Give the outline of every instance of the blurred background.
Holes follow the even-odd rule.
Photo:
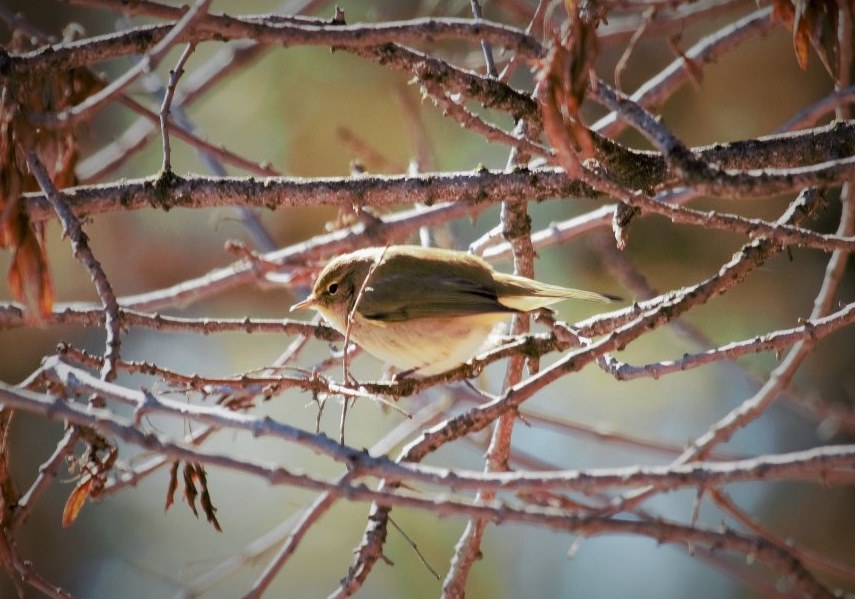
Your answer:
[[[418,144],[427,143],[435,171],[505,168],[509,148],[487,143],[444,117],[404,76],[345,53],[322,48],[269,48],[185,109],[203,137],[253,161],[269,163],[284,174],[304,177],[347,176],[357,159],[371,172],[405,172]],[[170,597],[257,538],[296,515],[314,496],[301,490],[269,486],[246,476],[210,469],[207,476],[223,534],[193,517],[182,501],[164,513],[166,471],[84,509],[72,528],[60,528],[61,509],[75,482],[64,474],[49,490],[18,539],[20,551],[48,578],[78,597]],[[602,537],[586,540],[569,556],[574,537],[524,526],[490,527],[468,589],[471,597],[753,597],[755,592],[701,556],[639,537]],[[531,411],[586,426],[681,447],[758,389],[745,372],[763,375],[776,366],[778,356],[765,353],[740,360],[741,369],[718,364],[660,379],[619,383],[594,366],[561,380],[526,404]],[[790,32],[780,26],[771,34],[744,45],[705,70],[699,85],[687,85],[661,108],[665,123],[688,144],[701,145],[771,134],[794,113],[832,91],[832,83],[814,54],[805,72],[796,64]],[[232,209],[131,212],[99,215],[85,225],[93,248],[119,296],[164,288],[235,260],[223,246],[229,239],[256,244]],[[809,314],[828,255],[796,248],[773,259],[740,286],[684,317],[718,344],[792,326]],[[855,550],[855,495],[850,488],[791,483],[730,486],[732,497],[759,521],[805,547],[851,563]],[[261,334],[196,335],[132,329],[122,338],[124,359],[152,361],[184,373],[225,376],[264,368],[275,360],[291,339]],[[634,221],[625,254],[659,291],[690,285],[713,274],[745,240],[734,235],[680,226],[652,217]],[[368,505],[342,501],[314,527],[270,590],[269,597],[324,597],[346,573],[365,524]],[[583,434],[517,425],[514,448],[560,469],[668,463],[672,456]],[[783,400],[722,449],[729,455],[750,455],[803,449],[853,439],[834,420],[809,417]],[[850,410],[855,402],[854,336],[851,327],[822,341],[796,377],[796,394]],[[535,270],[539,280],[631,296],[610,273],[598,249],[611,232],[602,230],[541,251]],[[99,354],[103,348],[103,329],[72,326],[0,330],[0,380],[18,383],[63,341]],[[441,587],[399,533],[391,531],[385,553],[395,565],[379,563],[359,597],[436,597]],[[306,289],[245,287],[169,313],[188,316],[281,318]],[[46,0],[3,1],[38,27],[57,36],[69,22],[79,23],[88,35],[111,32],[146,19],[123,20],[111,12]],[[25,489],[62,434],[62,425],[18,413],[13,426],[11,461],[19,486]],[[465,520],[397,509],[393,518],[443,576]],[[297,447],[239,434],[215,438],[209,446],[334,478],[341,469]],[[350,23],[398,20],[430,15],[469,17],[469,1],[353,1],[339,1]],[[91,283],[52,221],[45,234],[58,302],[98,301]],[[319,235],[339,217],[334,209],[292,209],[258,214],[278,248]],[[114,104],[82,131],[81,167],[98,170],[87,158],[114,140],[138,117]],[[663,36],[640,40],[623,75],[623,88],[630,92],[675,58]],[[403,418],[368,402],[357,402],[348,425],[348,444],[368,448]],[[665,327],[629,346],[619,357],[636,365],[702,349]],[[309,396],[289,391],[254,411],[313,431],[317,412]],[[591,210],[597,202],[572,198],[530,204],[534,231]],[[156,135],[144,150],[92,182],[154,175],[161,165],[161,142]],[[498,206],[472,220],[456,221],[440,234],[443,241],[461,250],[498,222]],[[483,437],[450,445],[429,458],[427,463],[482,469]],[[747,2],[677,32],[682,49],[757,7]],[[697,205],[775,220],[791,197],[733,203],[705,199]],[[234,597],[244,593],[270,557],[265,555],[209,589],[205,597]],[[693,493],[670,493],[650,503],[651,511],[686,520],[692,512]],[[173,167],[178,174],[211,172],[193,148],[173,139]],[[283,9],[278,1],[216,0],[211,11],[265,13]],[[454,62],[478,70],[484,65],[477,44],[446,46]],[[602,48],[597,72],[609,82],[626,42]],[[188,76],[223,48],[224,43],[201,44],[185,66]],[[485,18],[523,27],[502,4],[485,1]],[[357,378],[377,378],[383,366],[367,355],[353,363]],[[595,313],[591,306],[567,303],[559,307],[559,318],[572,322]],[[840,217],[834,194],[815,227],[830,232]],[[465,391],[454,388],[403,401],[407,410]],[[328,345],[315,342],[300,358],[306,368],[328,356]],[[503,368],[496,364],[477,383],[491,392],[500,390]],[[143,105],[160,106],[146,81],[129,90]],[[349,139],[359,138],[387,159],[371,165]],[[330,437],[338,434],[338,409],[329,407],[320,423]],[[133,64],[122,58],[96,67],[113,79]],[[413,104],[426,134],[415,136],[404,106]],[[851,263],[839,299],[852,302],[855,286]],[[163,61],[157,75],[162,83],[178,58],[179,47]],[[531,73],[523,67],[511,83],[530,91]],[[152,420],[156,430],[180,434],[181,423]],[[705,506],[700,522],[716,526],[724,517]],[[14,588],[0,574],[0,596],[14,596]],[[645,148],[638,135],[626,134],[620,141]],[[852,581],[831,581],[855,593]],[[592,121],[603,112],[585,105]],[[121,384],[146,384],[122,376]],[[136,451],[120,445],[125,459]],[[331,17],[330,4],[316,14]]]

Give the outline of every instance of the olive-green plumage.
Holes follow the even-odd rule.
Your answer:
[[[415,370],[418,375],[435,374],[459,365],[475,355],[487,339],[495,325],[511,313],[536,309],[570,298],[607,302],[619,299],[612,296],[540,283],[527,278],[496,272],[484,259],[462,252],[414,246],[389,246],[364,249],[340,256],[329,262],[319,275],[308,298],[291,309],[314,308],[336,329],[345,334],[351,311],[350,339],[372,354],[403,370]],[[370,276],[363,290],[363,284],[370,271]]]

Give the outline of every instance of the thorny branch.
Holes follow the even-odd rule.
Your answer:
[[[138,482],[167,466],[172,500],[180,461],[185,463],[184,496],[195,513],[195,497],[213,523],[216,482],[223,471],[316,495],[272,536],[259,538],[241,558],[201,576],[186,589],[192,595],[279,546],[245,596],[261,597],[341,500],[370,505],[352,565],[331,596],[349,596],[370,583],[377,562],[388,561],[391,510],[414,510],[466,519],[439,594],[463,598],[489,544],[486,528],[514,522],[579,536],[633,534],[684,548],[761,593],[776,587],[788,596],[832,597],[830,571],[849,592],[855,587],[852,565],[787,540],[727,495],[724,488],[742,482],[799,481],[825,486],[855,483],[855,447],[814,442],[804,451],[736,452],[718,447],[740,431],[759,426],[777,396],[790,387],[811,351],[826,351],[854,329],[855,309],[845,265],[855,246],[855,121],[851,121],[852,3],[822,3],[822,10],[780,0],[746,14],[738,1],[562,3],[473,0],[461,15],[418,15],[396,22],[350,22],[339,9],[331,17],[212,13],[207,0],[179,8],[152,1],[69,0],[151,20],[108,33],[52,38],[0,6],[0,18],[18,32],[0,54],[3,118],[0,134],[0,244],[27,258],[55,218],[93,282],[99,302],[55,302],[39,285],[38,260],[17,260],[9,276],[44,300],[38,322],[47,334],[103,327],[107,341],[99,356],[74,339],[40,356],[20,384],[0,384],[0,561],[21,595],[26,585],[50,597],[71,597],[20,554],[18,540],[68,463],[80,475],[63,517],[101,495],[134,493]],[[534,277],[539,250],[561,246],[610,226],[620,248],[632,253],[639,220],[664,228],[658,245],[686,259],[688,276],[632,303],[569,325],[548,313],[515,318],[509,334],[463,365],[436,376],[357,381],[351,370],[347,339],[323,323],[256,317],[203,316],[211,298],[242,286],[280,286],[301,294],[327,259],[352,249],[401,243],[430,228],[428,239],[465,247],[450,224],[487,213],[498,204],[502,212],[472,248],[490,260],[511,259],[515,274]],[[258,56],[311,45],[348,53],[410,80],[444,117],[484,143],[511,148],[505,169],[468,165],[426,173],[423,151],[407,173],[302,178],[214,144],[170,115],[170,109],[212,93],[230,72],[251,70]],[[670,379],[697,368],[744,368],[743,357],[762,352],[786,355],[754,393],[681,438],[696,438],[688,448],[633,431],[600,436],[601,443],[657,452],[669,448],[670,464],[613,468],[546,466],[562,459],[533,457],[514,424],[571,438],[592,426],[549,415],[524,416],[532,399],[554,391],[560,406],[582,378],[571,377],[592,363],[624,392],[634,379]],[[108,214],[179,208],[195,211],[222,206],[263,208],[291,215],[294,208],[339,208],[339,218],[327,231],[259,255],[235,244],[224,265],[165,286],[119,295],[85,235]],[[828,69],[833,88],[794,111],[778,133],[691,147],[664,107],[687,82],[704,95],[706,67],[784,27],[800,67],[811,57]],[[764,299],[729,309],[727,335],[694,336],[694,349],[656,357],[634,352],[652,332],[686,329],[685,315],[717,309],[778,253],[828,260],[811,309],[760,319]],[[191,336],[262,333],[295,338],[280,359],[246,372],[196,374],[165,359],[130,359],[139,330],[158,338],[175,331]],[[310,394],[316,407],[338,397],[345,405],[414,398],[413,414],[366,450],[344,444],[344,419],[338,441],[261,410],[298,393]],[[10,440],[19,412],[66,424],[22,494],[17,491]],[[642,501],[676,489],[692,489],[699,501],[707,496],[739,529],[712,526],[676,512],[655,513]],[[77,129],[84,121],[100,128],[103,107],[119,103],[143,117],[97,152],[77,157]],[[171,136],[237,166],[254,176],[176,175]],[[210,442],[225,433],[312,452],[333,470],[307,468],[282,451],[272,464],[240,446],[226,452]],[[176,44],[188,44],[156,107],[134,97],[129,85],[157,67]],[[646,42],[656,40],[673,54],[627,94],[604,83],[612,72],[626,86]],[[160,124],[163,172],[119,180],[105,178],[119,166],[129,167]],[[451,452],[462,438],[487,446],[483,469],[421,463],[440,450]],[[696,265],[681,245],[686,235],[697,234],[709,252],[717,230],[738,241],[711,267]],[[24,301],[0,303],[0,333],[28,335],[36,320]],[[543,200],[574,210],[572,218],[533,231],[531,216]],[[813,396],[811,413],[839,423],[855,421],[851,407]],[[219,44],[223,49],[176,84],[196,44]],[[104,62],[133,55],[139,60],[110,80],[95,74]],[[726,21],[720,29],[682,38],[692,25],[714,15]],[[464,404],[460,381],[478,381],[480,404]],[[310,348],[333,345],[332,356],[305,370]],[[360,133],[361,148],[387,166],[406,161],[388,158]],[[66,75],[83,72],[87,87],[51,88]],[[500,360],[508,363],[497,396],[486,391]],[[618,135],[631,126],[653,149],[640,149]],[[613,69],[602,67],[603,49],[622,50]],[[739,566],[723,554],[765,564],[769,572]],[[48,132],[70,132],[62,152]],[[197,315],[162,313],[194,304]],[[707,195],[716,199],[713,209],[692,206]],[[60,168],[68,159],[84,186]],[[305,0],[301,6],[315,13],[325,2]],[[423,531],[402,533],[418,545]],[[800,294],[782,282],[775,293]],[[341,382],[331,367],[345,364]],[[423,148],[430,131],[420,124]],[[418,119],[414,101],[406,118]],[[152,454],[135,462],[134,450]],[[344,541],[329,551],[348,552]]]

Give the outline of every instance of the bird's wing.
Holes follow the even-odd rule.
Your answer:
[[[491,313],[508,313],[518,311],[501,304],[498,300],[494,290],[479,282],[443,274],[422,276],[414,282],[412,276],[397,276],[384,274],[382,286],[372,287],[370,279],[357,305],[357,311],[366,318],[386,322],[392,322],[413,319],[437,317],[451,317]]]
[[[497,291],[503,298],[504,303],[515,306],[514,302],[521,303],[517,307],[522,310],[530,310],[547,305],[565,299],[574,299],[607,303],[618,301],[623,301],[621,297],[584,290],[569,288],[543,283],[514,275],[502,273],[493,273]]]

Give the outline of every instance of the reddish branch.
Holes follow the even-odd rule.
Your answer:
[[[474,19],[434,18],[392,23],[347,25],[340,11],[330,20],[273,15],[208,14],[205,0],[188,9],[142,0],[131,0],[122,9],[167,21],[19,53],[0,50],[0,81],[21,85],[66,70],[132,54],[144,56],[139,64],[73,108],[59,114],[30,112],[32,121],[52,123],[86,118],[111,101],[121,101],[150,120],[153,113],[120,92],[176,43],[249,39],[258,47],[326,46],[352,53],[413,78],[447,116],[486,140],[512,146],[514,159],[507,170],[315,179],[176,176],[170,173],[168,143],[161,176],[58,190],[33,152],[28,161],[43,191],[23,196],[23,206],[37,223],[58,216],[75,252],[91,274],[102,305],[58,305],[44,322],[104,326],[108,336],[103,358],[66,346],[17,388],[0,382],[3,411],[20,410],[71,424],[42,471],[6,518],[0,558],[9,571],[49,596],[66,597],[18,557],[10,542],[82,434],[92,432],[156,452],[156,458],[113,485],[121,489],[172,460],[217,467],[319,493],[247,596],[260,596],[323,513],[340,499],[372,503],[368,523],[352,568],[335,593],[346,596],[360,587],[383,555],[391,507],[405,507],[469,519],[443,587],[448,596],[462,596],[487,524],[514,521],[579,535],[634,534],[695,549],[712,560],[724,551],[755,557],[792,583],[796,592],[816,598],[832,595],[802,564],[823,567],[817,556],[788,546],[725,500],[717,487],[742,481],[805,480],[829,484],[851,482],[854,447],[845,446],[719,462],[704,461],[717,446],[765,412],[816,343],[855,322],[855,303],[833,306],[848,254],[855,248],[855,209],[849,187],[855,172],[855,127],[843,106],[851,100],[852,14],[840,11],[838,91],[793,120],[800,124],[835,106],[839,122],[805,131],[690,149],[652,112],[687,81],[696,81],[705,65],[775,27],[767,8],[755,12],[700,40],[685,53],[669,39],[678,59],[628,96],[589,76],[595,47],[553,47],[550,55],[536,36],[556,23],[543,1],[535,8],[512,0],[500,2],[505,10],[532,20],[526,31],[481,19],[479,2],[473,2]],[[119,335],[123,326],[205,334],[225,331],[264,332],[297,336],[276,366],[289,365],[308,341],[341,342],[341,335],[322,324],[263,319],[192,319],[146,312],[190,303],[241,284],[264,282],[274,273],[288,285],[307,281],[326,257],[362,246],[399,242],[418,229],[477,214],[501,201],[503,222],[477,246],[486,256],[513,256],[515,273],[534,275],[534,250],[616,222],[622,240],[632,219],[658,213],[676,223],[734,232],[749,239],[716,273],[691,284],[570,326],[545,317],[548,332],[530,334],[525,319],[517,319],[506,343],[449,372],[432,377],[381,382],[336,381],[320,373],[281,375],[274,367],[252,375],[204,377],[119,357]],[[758,351],[784,351],[789,353],[758,392],[710,428],[670,466],[543,472],[530,460],[527,471],[510,472],[512,430],[519,408],[544,388],[594,362],[618,379],[660,376]],[[90,215],[149,208],[337,206],[346,210],[414,204],[432,206],[377,218],[260,256],[245,251],[234,263],[165,289],[117,299],[87,244],[80,222]],[[830,253],[826,274],[811,314],[793,326],[671,360],[633,367],[612,353],[733,288],[775,254],[792,245]],[[437,385],[474,378],[491,362],[510,359],[503,393],[425,429],[441,410],[406,429],[422,431],[394,460],[386,457],[392,443],[364,452],[249,410],[286,388],[302,389],[320,401],[334,396],[364,400],[411,395]],[[302,446],[342,465],[343,474],[332,480],[209,450],[204,441],[217,431],[237,431]],[[612,517],[654,493],[685,487],[716,490],[715,500],[750,531],[713,530],[635,513],[637,520]],[[733,9],[737,2],[655,3],[642,15],[636,2],[606,2],[612,13],[594,40],[600,43],[636,33],[635,40],[682,28],[685,21]],[[702,193],[740,200],[800,191],[801,195],[776,222],[684,206]],[[418,462],[441,447],[496,424],[484,472],[426,466]],[[606,198],[613,203],[532,234],[526,203],[555,198]],[[433,43],[481,41],[489,75],[480,75],[436,55]],[[835,234],[810,230],[805,223],[827,188],[842,187],[843,216]],[[144,375],[187,393],[188,402],[99,380],[83,368],[100,368],[106,380],[119,371]],[[522,63],[546,70],[539,106],[533,92],[509,86],[504,76]],[[193,438],[178,440],[148,429],[144,416],[155,414],[203,427]],[[627,123],[635,127],[657,151],[639,151],[611,140]],[[588,129],[577,108],[585,98],[602,102],[612,112]],[[26,314],[18,304],[0,305],[0,329],[27,325]],[[179,133],[199,148],[204,144],[167,120],[174,80],[161,110],[163,133]],[[492,47],[504,47],[511,55],[506,73],[496,78]],[[222,78],[209,72],[187,87],[195,95]],[[6,500],[15,497],[5,458],[0,479]],[[633,490],[609,507],[598,492]],[[105,168],[111,168],[132,154],[119,144]],[[270,172],[223,150],[222,155],[256,172]],[[106,405],[89,407],[74,398],[95,393]],[[537,357],[561,351],[555,362],[539,372]],[[514,507],[495,501],[499,492],[517,492]],[[560,165],[526,169],[532,155]],[[567,97],[568,72],[575,84],[595,82]],[[509,116],[520,123],[512,132],[495,123]],[[146,134],[134,127],[132,145],[139,148]],[[133,418],[121,418],[114,404],[133,409]],[[87,0],[80,2],[115,9],[115,2]],[[202,405],[216,391],[222,405]],[[364,481],[369,477],[384,481],[375,490]],[[449,500],[439,493],[474,494]],[[102,167],[82,169],[93,176]]]
[[[374,501],[387,505],[396,505],[426,510],[439,515],[456,514],[485,519],[496,522],[511,521],[531,523],[578,534],[626,533],[647,536],[667,543],[698,543],[707,547],[752,554],[782,575],[791,577],[795,586],[814,597],[834,597],[795,558],[778,546],[728,530],[722,532],[680,525],[664,521],[644,522],[585,516],[571,515],[555,510],[528,507],[520,509],[501,505],[475,505],[460,501],[424,498],[371,490],[364,486],[345,488],[329,484],[307,475],[294,474],[283,468],[258,465],[228,456],[204,453],[198,450],[163,439],[157,435],[143,432],[136,427],[119,421],[110,411],[83,407],[63,400],[12,388],[0,383],[0,396],[6,405],[51,417],[65,419],[79,426],[96,427],[121,439],[178,459],[235,469],[265,478],[274,484],[296,484],[304,488],[332,491],[353,500]],[[847,448],[846,465],[851,463],[851,448]]]
[[[470,19],[438,18],[415,19],[411,21],[353,25],[319,20],[300,22],[271,15],[233,17],[226,15],[207,14],[188,30],[179,31],[169,43],[199,43],[216,39],[221,41],[250,39],[260,43],[277,45],[281,47],[308,46],[328,46],[356,50],[373,47],[395,41],[401,43],[418,43],[428,38],[436,40],[483,38],[532,58],[539,58],[544,50],[537,40],[514,28],[485,21],[474,22]],[[0,79],[44,74],[98,63],[115,57],[143,53],[165,40],[177,22],[142,26],[115,33],[92,37],[69,43],[49,45],[34,51],[16,55],[1,51]],[[186,16],[181,9],[174,9],[177,17]]]
[[[101,376],[106,380],[113,380],[116,375],[116,364],[119,359],[121,343],[118,312],[119,306],[111,284],[99,261],[95,257],[88,243],[88,237],[84,232],[78,218],[74,215],[62,193],[57,189],[35,151],[30,151],[27,156],[27,162],[34,177],[35,177],[62,224],[63,235],[69,238],[75,256],[88,271],[104,307],[106,339],[105,361]]]

